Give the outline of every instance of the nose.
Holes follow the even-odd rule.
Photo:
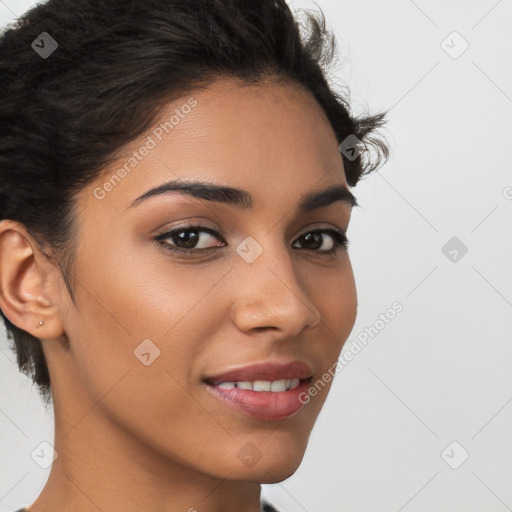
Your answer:
[[[315,327],[320,321],[320,314],[318,310],[310,300],[293,265],[292,259],[284,246],[273,248],[266,247],[257,259],[250,264],[241,258],[237,263],[237,270],[234,274],[236,292],[234,306],[234,320],[238,328],[244,332],[270,330],[277,339],[293,338],[305,329]]]

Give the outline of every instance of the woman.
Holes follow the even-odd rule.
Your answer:
[[[334,55],[334,44],[321,16],[308,15],[303,35],[284,0],[147,0],[52,0],[29,11],[0,38],[1,91],[0,121],[0,308],[21,369],[33,378],[46,402],[54,404],[55,442],[38,447],[38,456],[53,467],[40,497],[23,511],[244,511],[275,510],[260,500],[261,483],[280,482],[294,473],[302,460],[309,436],[329,390],[336,361],[356,318],[357,300],[346,235],[355,198],[349,188],[388,157],[387,145],[373,134],[384,122],[384,114],[354,119],[345,100],[330,89],[324,74]],[[366,150],[373,146],[377,159],[370,159]]]

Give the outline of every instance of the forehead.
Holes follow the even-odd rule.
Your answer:
[[[117,205],[117,209],[125,208],[149,188],[175,179],[189,179],[214,182],[248,190],[258,199],[270,193],[274,196],[296,193],[301,196],[312,189],[324,188],[329,185],[346,183],[342,162],[335,135],[323,111],[313,96],[299,85],[269,81],[249,85],[230,79],[220,79],[204,89],[194,90],[169,104],[161,111],[154,125],[146,134],[124,148],[117,160],[105,170],[92,186],[108,190],[104,201]]]

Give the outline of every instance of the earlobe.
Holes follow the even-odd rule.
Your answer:
[[[49,282],[55,275],[54,268],[51,264],[39,250],[35,242],[22,224],[8,220],[2,220],[0,224],[0,307],[5,315],[14,325],[38,338],[47,339],[61,336],[63,332],[56,305],[57,297],[51,297],[48,290],[53,289]]]

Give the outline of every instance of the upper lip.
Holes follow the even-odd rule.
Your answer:
[[[234,368],[222,373],[207,377],[205,380],[208,384],[216,385],[222,382],[236,382],[262,380],[269,381],[298,378],[302,380],[310,378],[313,373],[312,369],[307,363],[300,361],[293,361],[288,363],[274,362],[265,362],[247,365]]]

